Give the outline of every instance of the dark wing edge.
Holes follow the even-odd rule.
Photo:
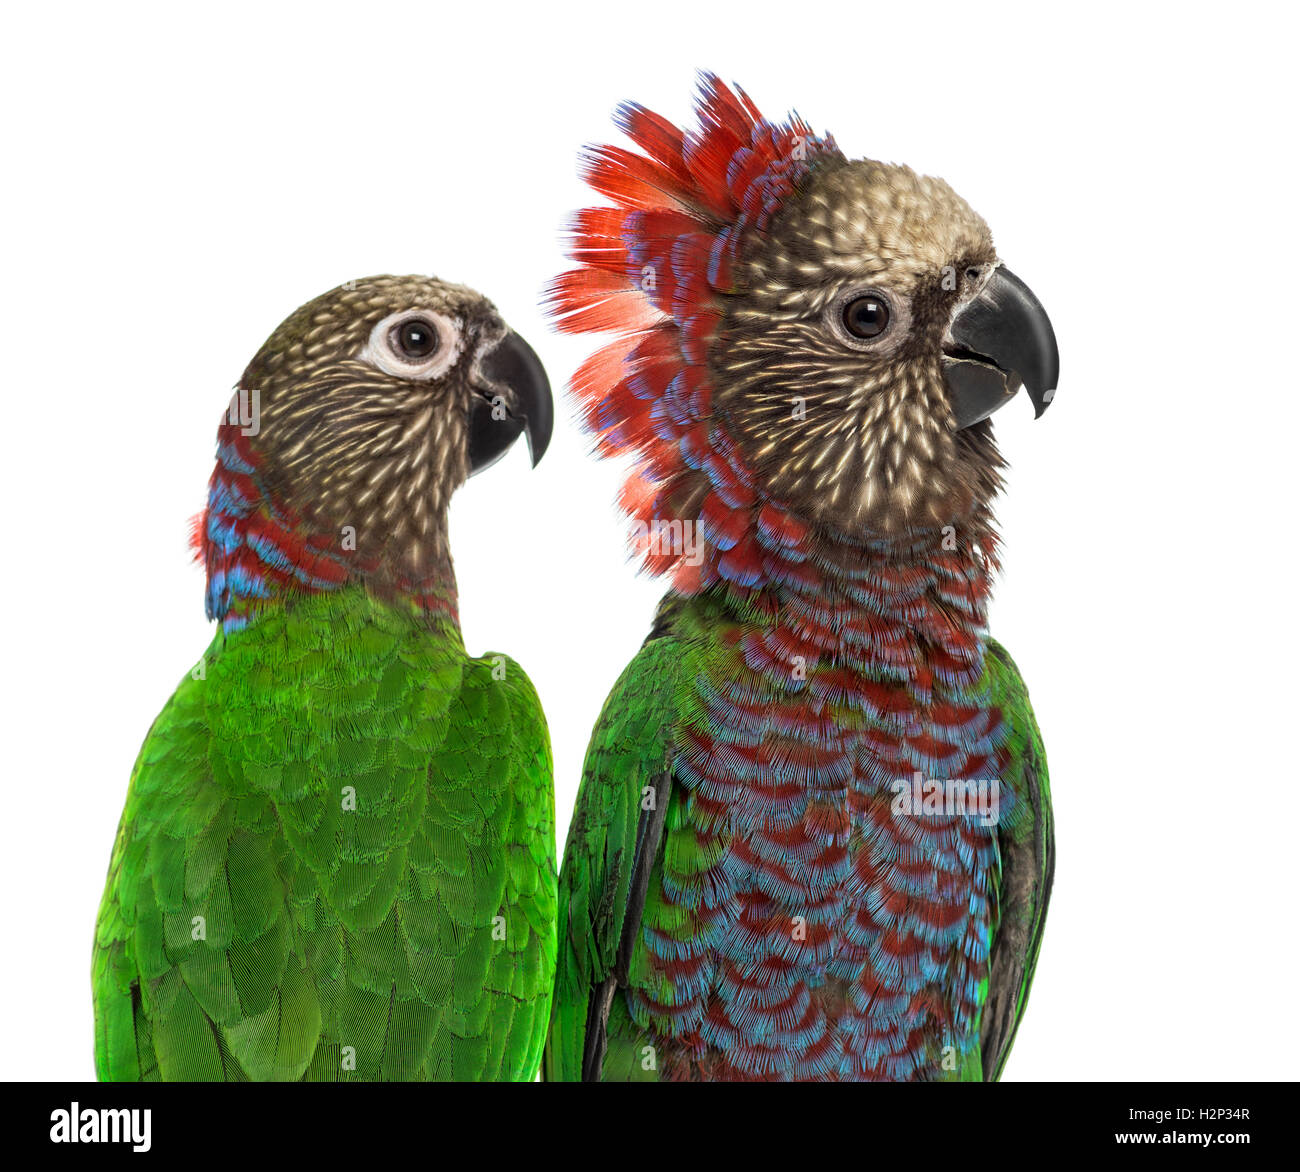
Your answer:
[[[600,1081],[607,1044],[606,1026],[615,993],[625,984],[655,861],[659,853],[673,785],[669,761],[681,647],[676,638],[652,636],[625,670],[608,697],[593,732],[561,868],[559,902],[561,917],[555,993],[543,1068],[545,1081]]]
[[[581,1081],[601,1082],[604,1059],[608,1043],[607,1024],[613,997],[618,988],[626,987],[631,956],[640,926],[652,870],[661,841],[671,794],[671,773],[662,772],[649,782],[654,794],[654,804],[649,811],[643,810],[638,821],[636,847],[628,896],[628,905],[623,920],[615,966],[589,997]]]
[[[981,1015],[981,1056],[984,1081],[996,1081],[1001,1077],[1026,1005],[1039,954],[1055,870],[1055,840],[1048,770],[1042,740],[1022,677],[1010,655],[997,642],[989,640],[988,667],[993,679],[994,698],[1011,724],[1010,744],[1011,754],[1010,776],[1015,804],[1010,818],[1000,827],[998,839],[1001,867],[998,889],[998,919],[990,956],[988,993]]]

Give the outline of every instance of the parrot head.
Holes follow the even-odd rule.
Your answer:
[[[1058,361],[1051,323],[1030,290],[999,263],[987,225],[945,181],[919,176],[905,166],[846,160],[828,152],[810,167],[805,181],[743,253],[734,270],[733,292],[721,299],[722,316],[711,353],[714,403],[767,493],[840,533],[887,532],[937,525],[967,516],[975,503],[993,496],[1000,464],[983,421],[1024,385],[1040,415],[1055,392]]]
[[[380,276],[348,283],[303,305],[274,331],[242,375],[238,397],[245,403],[256,393],[257,426],[242,429],[259,479],[272,500],[314,533],[332,534],[350,525],[359,549],[415,571],[445,543],[445,513],[451,495],[468,477],[496,461],[524,433],[535,465],[542,458],[552,431],[552,402],[545,371],[531,347],[507,327],[490,301],[470,288],[422,276]]]
[[[524,433],[535,465],[547,447],[552,429],[552,402],[546,373],[532,349],[507,327],[490,301],[471,289],[429,277],[380,276],[347,283],[299,308],[272,333],[244,372],[218,434],[217,462],[210,482],[207,507],[195,520],[191,541],[207,572],[206,610],[230,632],[245,625],[266,599],[288,592],[317,592],[359,580],[383,594],[411,598],[425,610],[455,613],[455,587],[448,544],[447,511],[451,496],[467,477],[495,462]]]
[[[748,590],[773,577],[773,553],[816,531],[835,542],[891,541],[970,521],[969,533],[985,532],[1002,465],[987,418],[1024,388],[1040,415],[1055,394],[1059,361],[1052,325],[1033,293],[1000,262],[988,226],[947,183],[896,165],[849,158],[795,115],[779,125],[765,119],[744,93],[704,74],[697,103],[698,127],[687,132],[636,103],[620,107],[615,118],[642,153],[613,146],[591,147],[584,157],[584,178],[615,206],[585,208],[572,221],[574,268],[553,282],[549,301],[561,331],[620,333],[581,367],[571,384],[603,454],[633,454],[637,463],[622,497],[638,535],[697,522],[709,552],[699,573],[688,572],[685,554],[642,546],[650,570],[674,570],[678,589],[691,590],[718,580]]]

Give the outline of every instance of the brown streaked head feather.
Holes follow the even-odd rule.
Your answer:
[[[723,319],[710,357],[716,405],[768,494],[799,514],[846,536],[940,525],[980,512],[999,487],[999,460],[986,422],[960,432],[955,425],[941,365],[944,336],[957,306],[974,295],[997,261],[987,224],[944,182],[896,165],[832,157],[819,161],[764,234],[755,234],[739,265],[734,294],[724,298]],[[855,295],[880,294],[890,307],[890,329],[877,340],[861,342],[846,337],[837,318]]]
[[[468,417],[471,394],[486,392],[476,363],[507,331],[492,303],[472,289],[425,276],[379,276],[347,283],[305,304],[275,330],[245,371],[239,386],[259,393],[261,416],[258,431],[248,440],[275,503],[315,533],[335,535],[347,525],[354,529],[358,562],[377,561],[399,575],[417,578],[448,557],[446,515],[451,496],[469,474]],[[380,323],[402,322],[410,310],[443,330],[428,362],[405,368],[391,355],[390,325],[375,336]]]

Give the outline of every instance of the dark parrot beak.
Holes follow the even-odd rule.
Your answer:
[[[490,466],[504,455],[521,433],[526,433],[532,465],[540,461],[550,441],[553,425],[553,403],[549,381],[542,363],[531,347],[513,331],[509,331],[478,361],[478,369],[489,385],[471,397],[469,428],[470,475],[475,474]]]
[[[1028,287],[1004,266],[997,266],[977,296],[958,311],[944,341],[943,367],[958,430],[983,420],[1011,399],[1023,383],[1039,417],[1054,398],[1059,372],[1059,356],[1053,327],[1042,305]]]

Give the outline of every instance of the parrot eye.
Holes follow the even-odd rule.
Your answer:
[[[909,306],[906,300],[896,301],[878,289],[857,287],[846,291],[828,305],[824,313],[825,324],[837,337],[840,342],[853,350],[883,354],[887,350],[892,350],[905,335],[910,322]]]
[[[439,342],[437,330],[421,319],[409,319],[393,327],[391,334],[391,340],[394,348],[410,361],[419,362],[436,352]]]
[[[388,374],[409,379],[431,379],[445,373],[457,360],[461,347],[461,332],[457,322],[433,311],[407,309],[390,315],[378,323],[372,330],[368,344],[358,357]]]
[[[873,294],[853,298],[844,307],[842,313],[844,327],[853,337],[865,340],[877,338],[887,330],[890,322],[890,312],[887,303],[881,298]]]

